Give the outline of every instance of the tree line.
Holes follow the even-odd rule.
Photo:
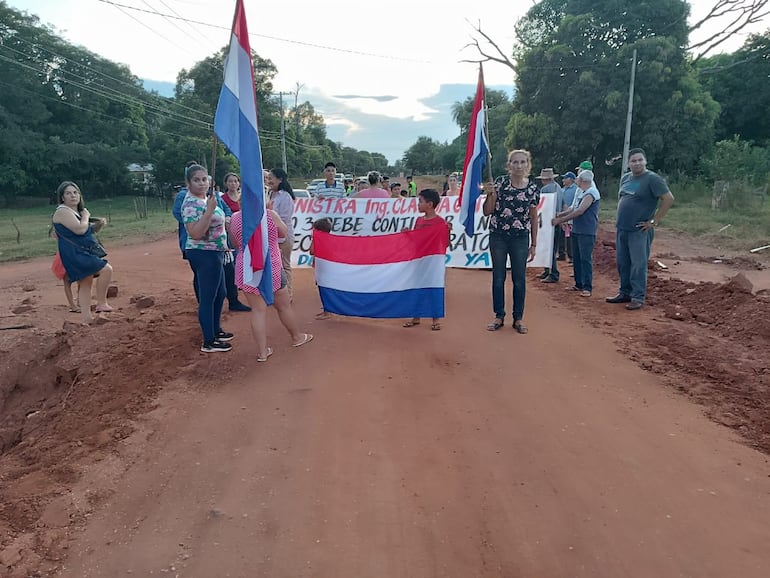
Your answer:
[[[515,24],[515,43],[509,56],[479,30],[498,52],[490,55],[476,42],[482,61],[511,67],[516,89],[513,99],[501,91],[489,90],[486,96],[493,174],[504,173],[507,149],[526,148],[533,153],[534,166],[570,170],[580,160],[591,159],[600,178],[619,175],[627,108],[632,53],[637,53],[631,144],[647,150],[651,166],[674,178],[693,179],[741,178],[766,183],[770,162],[770,31],[750,36],[737,52],[708,56],[690,51],[687,0],[641,0],[623,10],[615,0],[540,0]],[[153,164],[155,184],[180,184],[184,163],[192,158],[206,163],[212,156],[213,117],[222,83],[225,48],[178,73],[172,98],[144,89],[141,81],[128,69],[63,40],[35,17],[15,10],[0,0],[0,168],[4,176],[2,194],[7,203],[20,196],[48,197],[64,176],[75,178],[92,196],[103,197],[132,192],[136,187],[127,169],[129,163]],[[302,176],[321,174],[324,162],[332,159],[347,172],[363,173],[368,170],[442,173],[462,169],[473,98],[454,104],[452,114],[462,133],[451,142],[439,142],[422,135],[391,168],[381,153],[357,150],[329,140],[323,118],[309,102],[297,102],[285,112],[286,157],[289,175]],[[264,166],[281,166],[281,110],[272,84],[278,68],[269,60],[252,53]],[[215,169],[218,176],[237,169],[237,161],[219,144]]]
[[[224,59],[227,47],[178,73],[173,97],[168,98],[144,89],[141,81],[125,66],[109,61],[81,47],[68,43],[35,16],[16,10],[0,0],[0,160],[0,169],[4,176],[1,193],[7,205],[20,197],[49,197],[62,178],[75,178],[91,198],[136,192],[137,186],[127,169],[129,164],[152,165],[156,187],[181,183],[184,164],[192,159],[211,164],[213,140],[213,117],[222,84]],[[287,168],[290,175],[321,175],[324,163],[332,160],[349,171],[388,170],[388,161],[382,153],[357,150],[329,140],[323,118],[308,101],[289,108],[285,115]],[[278,71],[274,63],[252,52],[264,166],[282,166],[281,113],[272,82]],[[238,170],[237,160],[218,144],[216,174],[221,178],[227,171]]]

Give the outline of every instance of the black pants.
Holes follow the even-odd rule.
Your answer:
[[[235,271],[234,262],[232,262],[223,264],[226,294],[230,307],[240,302],[239,301],[238,289],[235,283]]]

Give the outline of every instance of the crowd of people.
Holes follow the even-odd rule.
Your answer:
[[[202,335],[201,352],[230,352],[234,335],[221,327],[221,314],[226,298],[231,312],[249,312],[251,331],[256,345],[258,362],[265,362],[274,352],[268,344],[266,317],[268,306],[273,305],[295,348],[309,343],[314,335],[300,331],[293,308],[292,266],[294,193],[285,171],[278,167],[264,173],[271,280],[274,297],[270,304],[255,286],[244,281],[243,220],[240,176],[232,172],[224,176],[224,192],[217,192],[207,169],[193,160],[185,167],[185,185],[176,196],[173,213],[178,222],[179,247],[193,274],[193,289],[198,305],[198,319]],[[485,326],[491,332],[504,327],[507,315],[505,293],[507,272],[510,267],[512,286],[511,316],[513,328],[522,335],[529,331],[523,320],[526,295],[526,266],[536,255],[539,204],[542,195],[555,195],[553,257],[540,277],[543,283],[559,283],[558,261],[571,261],[575,283],[567,289],[588,298],[593,292],[593,251],[598,230],[600,195],[590,160],[581,162],[575,170],[560,175],[561,185],[553,168],[544,168],[533,179],[531,153],[517,148],[507,155],[507,173],[483,184],[483,214],[489,217],[489,249],[492,267],[492,307],[495,318]],[[649,169],[643,149],[631,149],[628,158],[629,171],[621,177],[616,220],[617,269],[620,281],[617,295],[605,299],[609,303],[623,303],[631,311],[644,307],[647,281],[647,265],[655,227],[665,216],[675,200],[664,179]],[[53,269],[63,281],[71,312],[81,312],[84,323],[92,323],[103,313],[113,311],[106,298],[113,270],[95,234],[106,225],[106,220],[92,218],[77,184],[65,180],[57,190],[58,205],[53,215],[53,229],[59,245]],[[315,192],[319,198],[382,198],[412,196],[417,186],[409,176],[405,188],[372,170],[363,181],[340,184],[336,177],[336,165],[330,161],[324,168],[325,179]],[[435,189],[424,189],[417,195],[420,214],[414,227],[443,226],[450,232],[446,223],[435,211],[441,196]],[[459,174],[449,174],[443,195],[459,195]],[[312,229],[331,232],[331,221],[327,218],[315,221]],[[91,291],[96,280],[96,305],[92,316]],[[419,317],[405,321],[404,328],[420,325]],[[440,319],[432,319],[431,329],[441,330]],[[70,287],[78,284],[78,301],[74,300]],[[331,315],[322,309],[315,319],[326,319]],[[239,300],[242,292],[248,305]]]

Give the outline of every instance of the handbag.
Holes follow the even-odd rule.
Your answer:
[[[75,246],[80,250],[93,256],[99,258],[103,258],[107,256],[107,252],[103,245],[96,239],[93,244],[87,245],[77,243],[66,237],[61,236],[61,239]]]
[[[103,245],[97,240],[96,243],[87,247],[86,248],[88,252],[94,256],[99,258],[103,258],[107,256],[107,252]]]

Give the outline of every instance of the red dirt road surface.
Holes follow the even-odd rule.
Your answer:
[[[448,270],[447,317],[440,332],[430,331],[429,322],[406,330],[399,321],[338,318],[317,322],[318,298],[310,270],[296,271],[295,306],[304,331],[315,333],[315,341],[296,350],[271,311],[268,328],[275,356],[258,364],[245,313],[225,314],[223,326],[236,334],[232,353],[201,355],[190,272],[173,239],[109,250],[119,291],[108,323],[86,329],[66,310],[62,288],[50,273],[48,260],[2,265],[0,320],[0,576],[108,577],[131,576],[318,578],[624,577],[765,578],[770,575],[770,277],[762,262],[701,247],[690,240],[661,233],[652,252],[668,269],[653,267],[648,308],[634,313],[602,300],[617,290],[611,232],[604,231],[596,249],[596,289],[589,300],[563,290],[571,281],[566,262],[559,285],[542,285],[530,271],[525,319],[530,334],[518,335],[509,325],[495,333],[484,329],[491,316],[490,271]]]

